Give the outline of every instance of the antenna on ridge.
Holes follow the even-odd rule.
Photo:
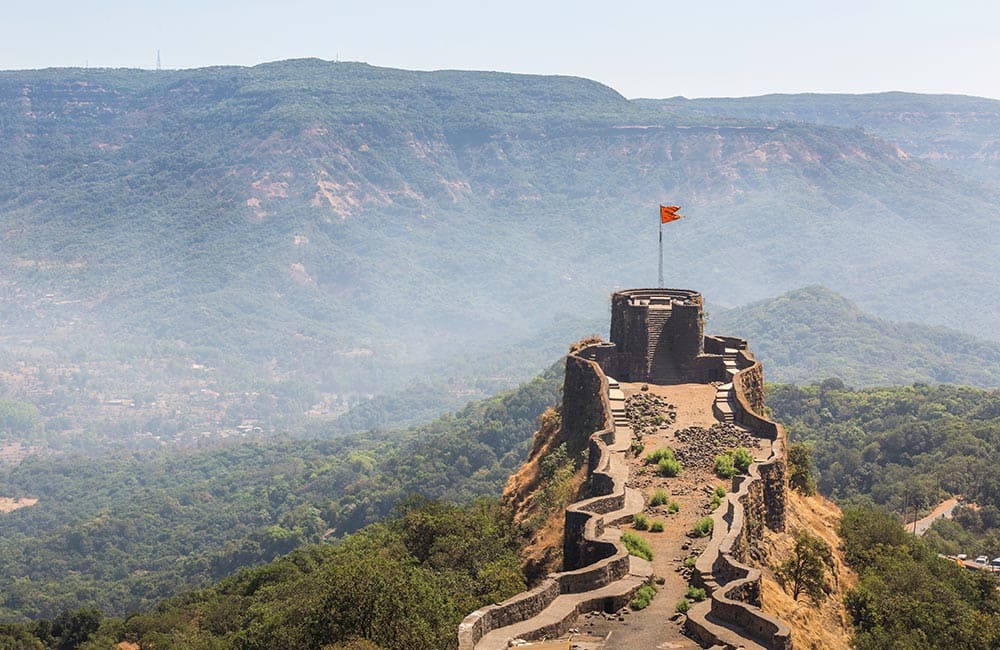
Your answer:
[[[161,61],[160,51],[158,48],[157,53],[156,64],[156,68],[157,72],[162,70]]]

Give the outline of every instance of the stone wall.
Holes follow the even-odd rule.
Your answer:
[[[584,593],[598,589],[629,575],[631,561],[627,550],[621,542],[598,539],[604,534],[605,514],[621,510],[625,504],[625,485],[628,477],[627,468],[612,467],[608,446],[614,442],[614,431],[608,399],[608,381],[600,366],[590,359],[603,344],[596,344],[567,356],[563,406],[563,425],[579,446],[584,444],[589,448],[587,498],[570,505],[565,512],[564,537],[564,572],[551,574],[537,587],[500,603],[482,608],[464,618],[458,630],[459,650],[474,650],[476,643],[489,632],[533,617],[546,608],[560,594]],[[596,610],[613,611],[627,605],[631,594],[583,600],[562,620],[535,631],[534,635],[557,635],[565,631],[577,613]]]
[[[759,436],[771,440],[771,455],[765,460],[750,466],[748,476],[734,478],[734,491],[727,496],[725,513],[720,507],[713,516],[714,526],[712,539],[705,551],[696,561],[694,581],[710,593],[709,601],[689,611],[686,627],[693,636],[706,643],[726,645],[732,631],[711,621],[715,620],[737,626],[763,645],[776,650],[790,650],[792,646],[790,628],[780,620],[760,610],[760,571],[745,564],[748,555],[762,536],[764,525],[777,532],[785,529],[784,429],[764,415],[763,374],[759,363],[748,352],[742,351],[739,364],[743,369],[732,379],[736,400],[735,419]]]
[[[772,443],[769,458],[751,465],[748,476],[734,478],[733,491],[726,497],[726,506],[713,512],[714,531],[706,551],[697,559],[693,581],[707,590],[711,597],[690,609],[686,625],[690,633],[704,642],[735,646],[741,641],[733,626],[771,649],[791,650],[789,627],[760,610],[760,571],[744,564],[766,527],[779,532],[785,528],[785,435],[782,427],[764,416],[763,371],[741,338],[701,336],[701,295],[679,290],[637,290],[613,295],[611,344],[601,343],[588,346],[567,356],[563,403],[563,428],[571,450],[589,449],[586,498],[566,508],[564,531],[564,572],[551,574],[536,588],[470,614],[459,628],[459,650],[471,650],[487,632],[534,617],[562,593],[586,593],[628,576],[630,558],[622,543],[600,539],[606,526],[605,515],[624,508],[627,467],[612,464],[609,446],[615,441],[606,373],[624,380],[645,380],[649,362],[647,310],[627,303],[637,294],[663,295],[680,300],[684,307],[671,315],[679,329],[667,335],[675,338],[666,347],[688,358],[682,365],[686,381],[732,383],[734,420]],[[576,608],[578,612],[621,607],[629,601],[623,595],[612,602],[585,601]],[[565,631],[573,615],[568,616],[535,633],[556,635]],[[689,339],[696,334],[700,342],[693,348]],[[643,377],[628,376],[641,370]]]

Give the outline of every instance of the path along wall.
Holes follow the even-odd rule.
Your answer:
[[[571,445],[588,445],[589,451],[586,490],[588,498],[570,505],[565,512],[564,541],[564,571],[550,575],[532,590],[517,595],[501,603],[487,606],[467,616],[458,628],[459,650],[473,650],[477,642],[489,632],[532,618],[543,610],[561,594],[582,593],[598,589],[627,576],[630,568],[629,554],[622,543],[600,539],[608,522],[603,515],[624,508],[627,468],[613,467],[608,447],[614,442],[614,428],[608,396],[608,379],[598,364],[579,355],[582,350],[567,356],[563,400],[563,426]],[[627,604],[632,595],[624,595],[609,602],[584,600],[577,607],[577,612],[545,629],[536,630],[536,635],[557,635],[565,631],[578,613],[603,609],[613,611]]]
[[[736,643],[730,630],[715,623],[722,622],[738,626],[763,645],[776,650],[790,650],[792,646],[790,630],[784,622],[760,610],[760,571],[745,564],[748,550],[761,539],[764,526],[780,533],[785,527],[785,434],[783,428],[763,415],[764,407],[763,373],[760,365],[744,347],[738,354],[739,371],[732,379],[734,414],[736,421],[760,437],[771,440],[771,452],[768,458],[750,466],[747,476],[735,477],[732,492],[727,496],[725,509],[719,508],[713,516],[714,526],[712,538],[706,550],[697,560],[693,580],[706,589],[711,598],[689,609],[686,625],[688,632],[705,643],[727,646]]]

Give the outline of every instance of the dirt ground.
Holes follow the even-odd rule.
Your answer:
[[[18,498],[0,497],[0,513],[7,513],[24,507],[28,507],[34,505],[38,502],[38,498]]]
[[[712,410],[717,388],[712,384],[650,385],[647,392],[663,398],[676,407],[676,421],[668,427],[641,439],[644,448],[641,454],[629,457],[630,471],[629,487],[641,489],[647,504],[656,489],[665,490],[680,507],[678,512],[670,515],[667,506],[647,507],[645,513],[649,519],[664,522],[664,532],[635,531],[629,524],[622,527],[643,537],[652,547],[654,574],[662,581],[658,593],[646,609],[613,617],[596,614],[581,619],[580,632],[592,638],[604,638],[602,643],[573,644],[580,648],[603,648],[607,650],[623,650],[635,648],[698,648],[698,644],[683,635],[680,617],[674,617],[676,604],[687,594],[688,582],[683,568],[685,559],[701,554],[709,539],[693,537],[694,523],[711,512],[711,496],[717,486],[730,487],[730,483],[716,477],[711,466],[684,467],[678,476],[670,478],[661,476],[644,459],[646,454],[663,447],[679,450],[684,446],[674,435],[677,430],[692,426],[710,427],[717,422]],[[640,392],[642,384],[621,383],[621,387],[627,398]],[[756,457],[767,452],[759,447],[751,450]]]

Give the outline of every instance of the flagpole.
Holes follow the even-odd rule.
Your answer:
[[[663,280],[663,256],[662,217],[659,220],[659,256],[658,279],[658,288],[663,288],[664,283]]]

